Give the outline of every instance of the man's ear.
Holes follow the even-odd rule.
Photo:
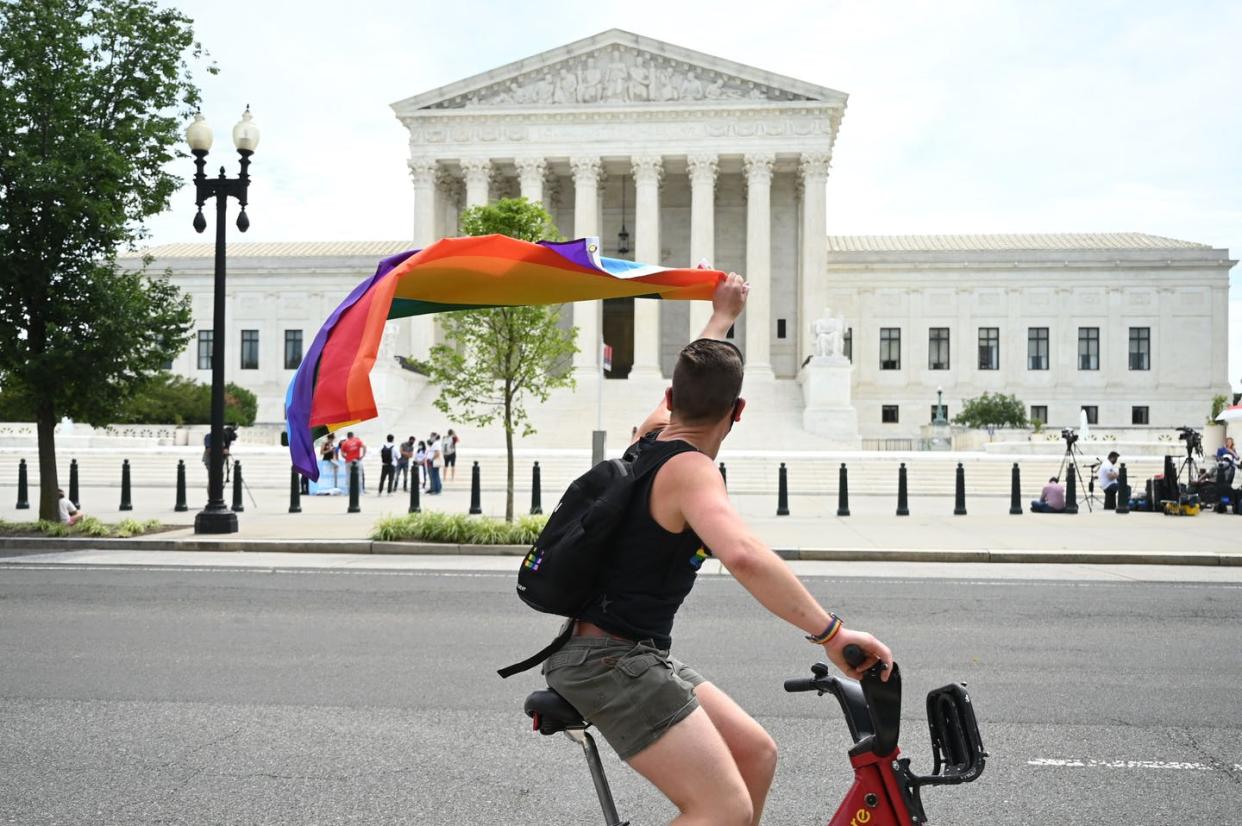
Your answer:
[[[732,421],[737,422],[741,422],[741,415],[746,405],[746,400],[739,397],[735,402]]]
[[[671,413],[673,409],[672,398],[672,390],[671,386],[666,388],[664,396],[665,402],[665,406]]]

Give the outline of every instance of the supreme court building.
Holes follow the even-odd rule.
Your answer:
[[[1229,252],[1206,245],[1135,233],[1035,235],[839,236],[825,225],[834,144],[845,114],[847,94],[619,30],[611,30],[392,104],[409,137],[408,169],[414,192],[412,239],[388,242],[230,245],[229,378],[260,393],[260,420],[280,420],[285,386],[323,319],[381,257],[456,234],[461,209],[513,195],[544,203],[565,237],[598,236],[603,255],[674,266],[698,264],[742,272],[753,285],[747,309],[731,335],[745,355],[751,426],[737,430],[746,446],[853,447],[862,439],[911,438],[930,420],[940,387],[951,418],[964,400],[987,391],[1013,393],[1029,405],[1029,415],[1055,425],[1078,423],[1081,408],[1099,425],[1202,423],[1212,395],[1229,391],[1226,364]],[[567,306],[563,320],[578,326],[577,391],[559,393],[534,417],[543,443],[581,446],[599,419],[611,433],[627,433],[657,400],[681,347],[702,328],[710,308],[704,303],[621,299]],[[208,380],[211,301],[211,247],[177,243],[150,251],[193,296],[199,339],[173,366],[185,375]],[[387,335],[382,355],[424,356],[438,335],[433,317],[403,320]],[[442,421],[431,409],[435,388],[401,382],[402,401],[388,400],[388,420]],[[841,333],[831,353],[815,335],[816,322],[830,317]],[[599,389],[600,341],[613,347],[613,368]]]

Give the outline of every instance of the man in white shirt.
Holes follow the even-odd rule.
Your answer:
[[[429,495],[437,495],[441,493],[442,487],[440,474],[443,466],[443,454],[439,435],[432,432],[427,449],[427,459],[430,478]]]
[[[58,516],[61,523],[67,524],[72,526],[84,518],[85,514],[78,508],[73,503],[65,494],[62,489],[58,489]]]
[[[1120,454],[1116,451],[1111,451],[1108,455],[1107,460],[1101,463],[1097,477],[1097,483],[1105,495],[1104,510],[1112,510],[1116,509],[1116,500],[1119,484],[1118,480],[1119,472],[1117,465]]]

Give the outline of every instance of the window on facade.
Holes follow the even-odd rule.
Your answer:
[[[931,420],[933,423],[937,421],[938,415],[945,421],[948,421],[948,409],[947,404],[937,405],[933,404],[931,407]]]
[[[934,327],[929,329],[929,351],[928,370],[950,370],[950,348],[949,327]]]
[[[978,370],[999,370],[999,327],[981,327],[978,331]]]
[[[882,423],[898,423],[898,405],[883,405],[881,411],[882,415],[881,417]]]
[[[846,330],[843,340],[843,349],[845,357],[852,362],[852,327]]]
[[[208,370],[212,369],[213,330],[198,330],[197,349],[197,365],[199,370]]]
[[[782,318],[777,319],[777,339],[785,339],[787,334],[786,331],[786,319]]]
[[[241,330],[241,350],[240,369],[258,369],[259,363],[259,332],[255,330]]]
[[[1080,327],[1078,335],[1078,346],[1079,370],[1099,370],[1099,328],[1093,327]]]
[[[285,369],[297,369],[301,362],[303,354],[303,332],[300,330],[285,330],[284,353],[284,361]]]
[[[1098,406],[1092,405],[1084,405],[1081,409],[1086,413],[1087,423],[1091,425],[1098,424]]]
[[[880,370],[899,370],[901,354],[901,328],[881,328],[880,335]]]
[[[1129,332],[1129,369],[1133,371],[1143,371],[1150,370],[1150,327],[1130,327]]]
[[[1030,327],[1028,331],[1028,370],[1049,370],[1049,327]]]
[[[1149,425],[1149,406],[1132,406],[1132,425]]]
[[[1036,422],[1047,425],[1048,421],[1048,409],[1046,405],[1032,405],[1030,409],[1030,418],[1033,424]]]

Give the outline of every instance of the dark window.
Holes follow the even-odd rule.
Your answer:
[[[843,349],[845,357],[852,362],[852,327],[846,330],[843,341]]]
[[[1130,327],[1129,332],[1129,370],[1145,371],[1150,370],[1150,356],[1151,348],[1149,327]]]
[[[782,318],[777,319],[777,339],[786,339],[786,319]]]
[[[882,423],[898,423],[898,405],[882,405]]]
[[[203,370],[212,370],[213,330],[199,330],[198,335],[197,360],[198,369]]]
[[[241,330],[241,348],[240,369],[258,369],[259,363],[259,332],[255,330]]]
[[[950,345],[949,328],[944,327],[929,328],[929,349],[928,370],[950,370]]]
[[[948,421],[948,408],[946,403],[941,405],[931,405],[931,420],[933,423],[937,421],[937,414],[939,413],[941,418],[945,421]]]
[[[1149,424],[1149,406],[1132,406],[1132,425],[1145,425]]]
[[[1086,412],[1087,423],[1091,425],[1098,424],[1098,406],[1092,405],[1084,405],[1081,409]]]
[[[302,330],[285,330],[285,348],[284,355],[285,369],[297,369],[301,362],[303,355],[303,334]]]
[[[1030,418],[1032,423],[1037,422],[1044,424],[1048,424],[1048,410],[1046,405],[1032,405],[1030,409]]]
[[[978,333],[978,370],[999,370],[999,328],[993,327],[980,327]]]
[[[901,328],[881,328],[880,335],[880,370],[899,370],[901,355]]]
[[[1099,369],[1099,328],[1093,327],[1079,327],[1078,339],[1079,370],[1095,371]]]
[[[1030,327],[1028,331],[1028,370],[1049,370],[1049,327]]]

